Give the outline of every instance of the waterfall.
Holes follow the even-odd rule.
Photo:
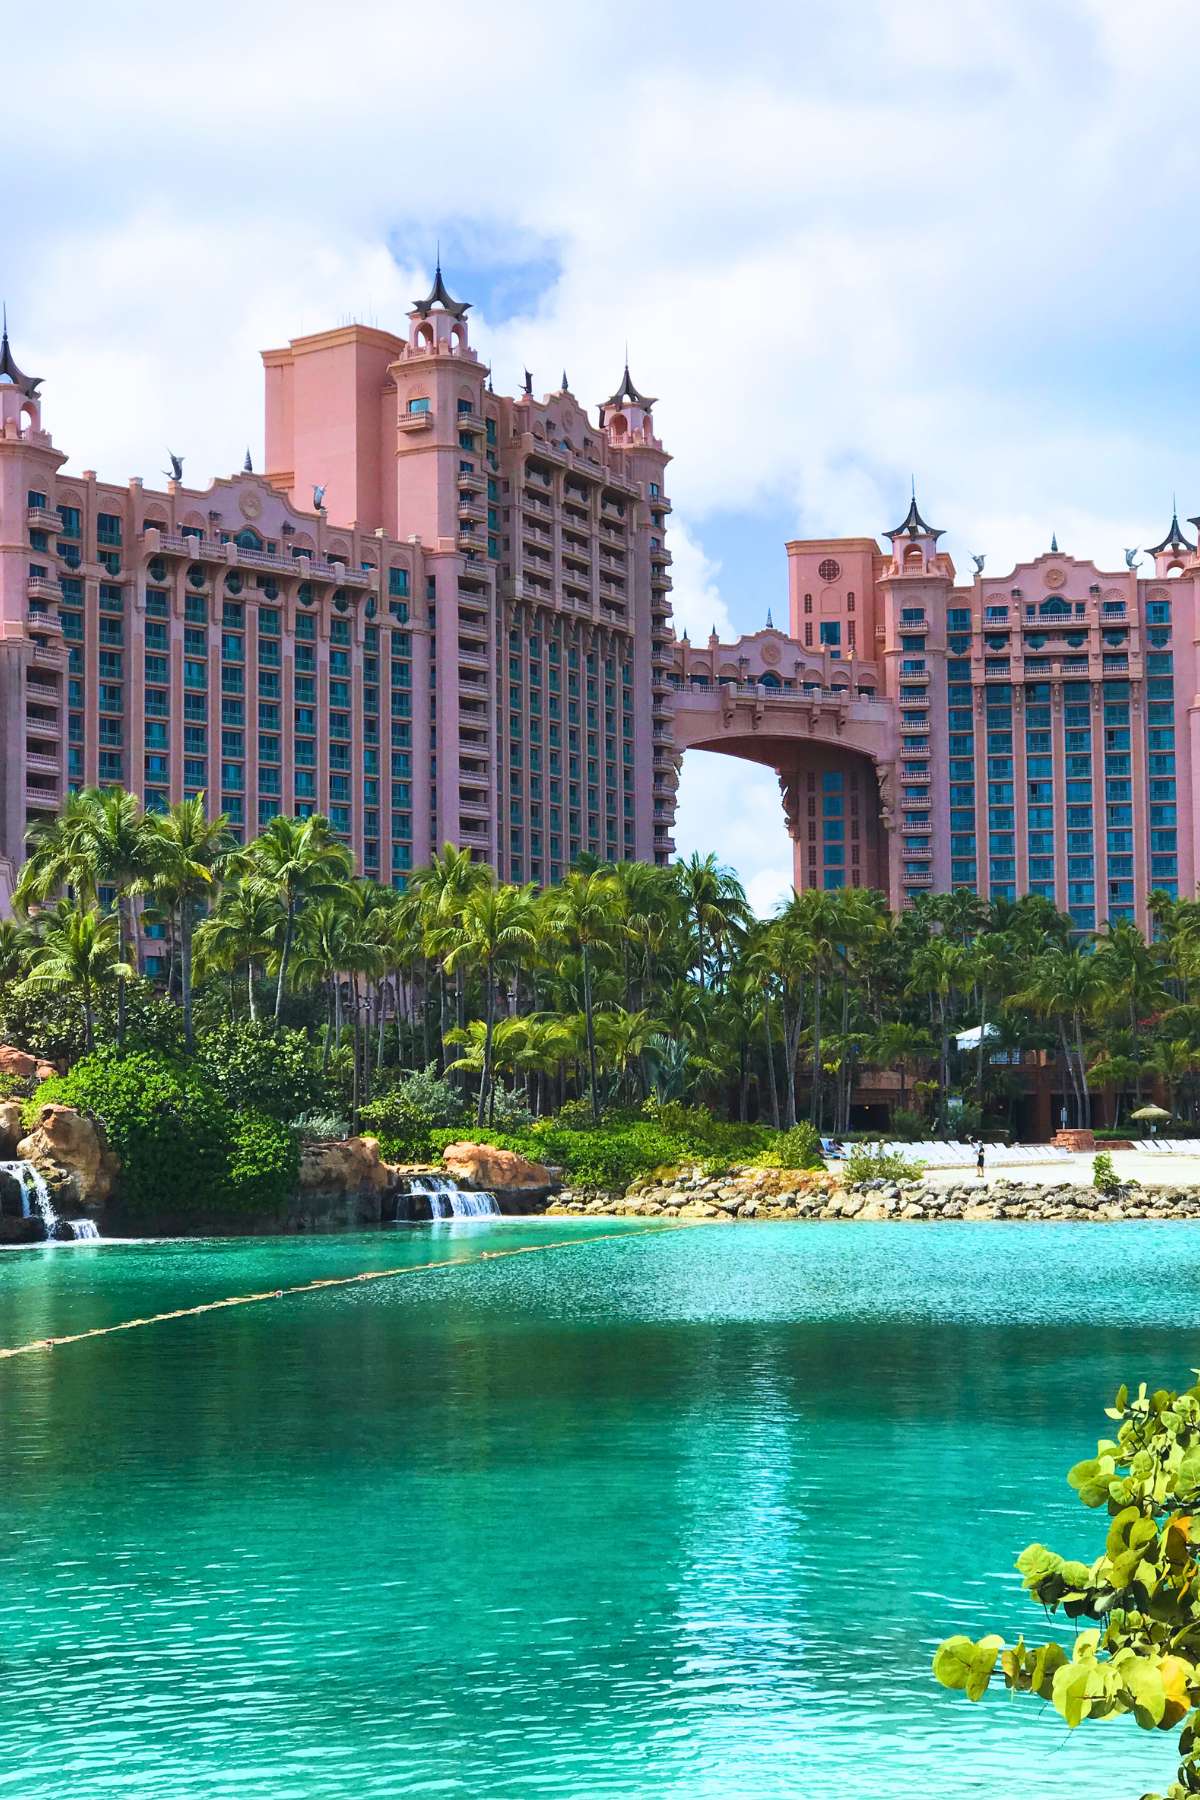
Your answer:
[[[52,1238],[59,1222],[44,1177],[29,1161],[0,1161],[0,1171],[8,1174],[16,1180],[21,1194],[22,1217],[29,1218],[36,1213],[43,1222],[47,1238]]]
[[[16,1181],[21,1195],[22,1218],[38,1217],[42,1222],[47,1240],[97,1241],[101,1237],[95,1222],[86,1218],[61,1221],[56,1213],[46,1181],[40,1172],[28,1160],[0,1161],[0,1173],[8,1174]]]
[[[423,1196],[429,1200],[431,1219],[438,1220],[453,1218],[471,1218],[500,1215],[500,1208],[493,1193],[462,1190],[450,1177],[436,1174],[425,1174],[411,1179],[409,1187],[410,1195]]]

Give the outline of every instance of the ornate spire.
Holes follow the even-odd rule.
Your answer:
[[[0,383],[16,386],[30,399],[35,398],[43,378],[25,375],[17,365],[11,351],[7,329],[6,304],[2,316],[3,329],[0,338]]]
[[[915,495],[915,481],[908,513],[900,525],[884,534],[893,540],[906,535],[912,538],[923,535],[936,539],[943,535],[942,529],[934,528],[925,522],[920,514]]]
[[[243,472],[248,474],[253,473],[253,467],[250,449],[247,446],[243,466]]]
[[[644,410],[650,410],[655,403],[655,398],[641,394],[632,383],[627,358],[626,360],[621,384],[616,392],[604,404],[605,408],[620,408],[626,404],[640,405]]]
[[[564,367],[561,378],[560,391],[565,393],[569,391],[569,384],[567,374]]]
[[[461,320],[469,309],[471,303],[455,301],[450,295],[443,280],[439,257],[435,270],[435,279],[429,295],[425,299],[414,301],[414,311],[423,317],[428,315],[435,305],[440,305],[445,312],[456,318]]]
[[[1052,531],[1052,536],[1050,546],[1050,552],[1053,554],[1059,554],[1059,548],[1057,540],[1056,533]]]
[[[1148,547],[1148,554],[1155,555],[1176,551],[1189,550],[1194,548],[1182,532],[1178,521],[1176,501],[1173,495],[1173,507],[1171,525],[1165,538],[1159,545]],[[1197,520],[1193,519],[1189,523],[1197,524]]]
[[[533,391],[532,384],[533,378],[531,372],[526,368],[524,371],[524,378],[523,393],[528,397],[532,398]]]
[[[766,618],[766,629],[770,630],[774,630],[773,623],[772,610],[768,607]]]

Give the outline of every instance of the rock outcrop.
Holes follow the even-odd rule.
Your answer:
[[[18,1100],[0,1101],[0,1159],[10,1159],[15,1157],[17,1145],[23,1134],[21,1119],[22,1103]]]
[[[846,1189],[835,1174],[739,1169],[722,1176],[707,1176],[698,1169],[681,1171],[670,1180],[634,1184],[625,1195],[563,1191],[549,1205],[546,1212],[604,1214],[643,1218],[729,1220],[791,1220],[885,1222],[1021,1220],[1032,1221],[1200,1218],[1200,1188],[1124,1186],[1107,1193],[1085,1184],[1042,1186],[1002,1180],[979,1183],[968,1178],[947,1187],[876,1180]]]
[[[121,1161],[111,1149],[101,1127],[71,1107],[50,1102],[40,1109],[34,1129],[16,1145],[16,1157],[29,1161],[44,1175],[57,1211],[92,1215],[101,1213],[112,1196]]]
[[[382,1158],[377,1138],[364,1136],[303,1144],[298,1186],[280,1228],[291,1231],[324,1231],[341,1227],[379,1223],[383,1215],[383,1197],[395,1183],[392,1171]]]
[[[560,1186],[553,1173],[546,1165],[525,1158],[514,1152],[493,1146],[461,1140],[444,1148],[442,1159],[446,1173],[461,1187],[495,1194],[503,1211],[533,1210]]]

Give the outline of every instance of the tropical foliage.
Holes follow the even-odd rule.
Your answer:
[[[1064,1557],[1036,1543],[1023,1551],[1016,1564],[1030,1598],[1050,1616],[1061,1614],[1076,1630],[1067,1648],[1053,1640],[1034,1648],[1021,1638],[1009,1646],[1001,1636],[954,1636],[939,1645],[932,1667],[940,1683],[981,1701],[998,1667],[1007,1688],[1049,1700],[1071,1729],[1088,1720],[1131,1714],[1142,1729],[1180,1733],[1178,1774],[1164,1800],[1184,1800],[1200,1791],[1200,1471],[1200,1385],[1178,1393],[1141,1388],[1133,1399],[1123,1386],[1106,1412],[1116,1431],[1098,1441],[1096,1455],[1072,1467],[1067,1479],[1085,1507],[1105,1511],[1109,1522],[1103,1548],[1091,1563]]]
[[[585,860],[548,890],[506,884],[467,851],[447,845],[399,891],[352,875],[349,852],[323,817],[278,818],[246,846],[198,797],[148,815],[132,796],[110,788],[72,794],[59,818],[33,830],[17,890],[18,918],[0,925],[0,1034],[67,1060],[108,1044],[197,1059],[223,1093],[263,1105],[277,1082],[276,1117],[321,1111],[357,1122],[423,1070],[448,1085],[464,1123],[510,1127],[579,1107],[593,1128],[617,1112],[681,1103],[739,1123],[847,1134],[863,1072],[888,1071],[898,1131],[909,1136],[1011,1125],[1019,1090],[1004,1053],[1038,1051],[1057,1059],[1074,1123],[1088,1123],[1099,1092],[1128,1114],[1154,1090],[1180,1119],[1200,1117],[1200,902],[1153,897],[1156,932],[1149,942],[1127,922],[1086,940],[1043,898],[987,904],[967,892],[923,897],[897,917],[869,890],[804,891],[767,919],[755,919],[737,879],[711,854],[664,867]],[[444,1123],[436,1107],[395,1130],[397,1139]],[[978,1026],[972,1048],[958,1050],[958,1035]]]

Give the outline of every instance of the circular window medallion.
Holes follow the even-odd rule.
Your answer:
[[[762,647],[761,655],[764,662],[772,665],[779,664],[781,654],[779,646],[775,643],[769,642]]]
[[[240,496],[239,503],[240,510],[247,519],[256,519],[262,514],[262,503],[260,497],[252,492],[246,492]]]
[[[830,557],[820,563],[818,570],[818,575],[823,582],[830,583],[837,581],[841,572],[839,563]]]
[[[1065,583],[1066,578],[1064,570],[1058,568],[1051,568],[1045,572],[1045,584],[1052,589],[1061,588]]]

